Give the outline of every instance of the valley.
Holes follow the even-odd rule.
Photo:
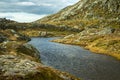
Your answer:
[[[30,23],[21,23],[8,19],[4,18],[0,18],[0,80],[55,80],[82,80],[80,79],[87,80],[120,80],[119,74],[119,70],[120,63],[119,65],[120,55],[120,0],[80,0],[75,4],[67,7],[61,10],[56,13],[52,14]],[[52,38],[56,36],[58,38]]]

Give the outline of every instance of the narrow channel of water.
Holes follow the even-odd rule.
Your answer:
[[[118,61],[115,59],[109,56],[97,54],[95,54],[78,46],[63,44],[56,43],[52,42],[49,41],[55,38],[32,38],[32,39],[29,43],[35,46],[41,53],[41,59],[42,63],[48,66],[50,66],[60,70],[63,71],[69,72],[69,73],[81,78],[84,80],[120,80],[120,61]]]

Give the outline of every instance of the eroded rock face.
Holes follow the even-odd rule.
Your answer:
[[[70,74],[64,73],[59,71],[48,67],[36,62],[32,61],[28,59],[23,59],[17,56],[9,55],[0,55],[0,80],[80,80],[74,77],[69,75]]]

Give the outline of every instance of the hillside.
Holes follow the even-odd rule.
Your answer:
[[[28,41],[32,40],[27,36],[18,32],[19,29],[21,29],[16,22],[10,20],[4,19],[0,19],[0,80],[69,80],[80,80],[67,73],[48,67],[44,65],[40,62],[40,55],[39,51],[30,44],[28,44]],[[11,27],[7,24],[12,24],[15,26],[11,26]]]
[[[78,28],[88,27],[93,26],[97,26],[95,25],[103,27],[108,26],[115,27],[119,27],[120,23],[120,0],[113,0],[115,1],[111,0],[80,0],[79,2],[71,6],[69,6],[63,9],[59,12],[55,14],[51,15],[37,21],[35,22],[40,23],[45,23],[57,25],[62,25]],[[114,23],[114,24],[111,23],[115,22]]]
[[[78,34],[72,34],[61,39],[55,40],[53,41],[57,42],[70,44],[74,44],[83,46],[88,49],[96,53],[101,53],[113,56],[119,59],[120,59],[120,0],[80,0],[79,2],[71,6],[69,6],[63,9],[59,12],[55,14],[48,16],[36,21],[36,22],[33,23],[51,24],[59,27],[64,26],[75,28],[81,30]]]

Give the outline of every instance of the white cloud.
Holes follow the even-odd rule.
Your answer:
[[[62,0],[60,1],[66,5],[66,6],[71,5],[72,5],[78,1],[80,0]]]
[[[36,5],[40,6],[55,6],[53,4],[43,3],[40,3]]]
[[[21,12],[17,12],[15,13],[0,13],[0,18],[5,18],[17,21],[18,22],[32,22],[37,20],[47,15],[39,15],[26,13]]]
[[[35,3],[31,2],[19,2],[15,3],[16,5],[23,6],[32,6],[37,5]]]
[[[0,0],[0,17],[6,17],[6,18],[14,20],[20,22],[29,22],[34,21],[48,14],[52,14],[57,12],[61,9],[69,5],[76,3],[76,2],[80,0]]]
[[[16,2],[18,3],[13,3],[14,5],[25,6],[54,6],[54,4],[47,3],[43,3],[31,2]]]

